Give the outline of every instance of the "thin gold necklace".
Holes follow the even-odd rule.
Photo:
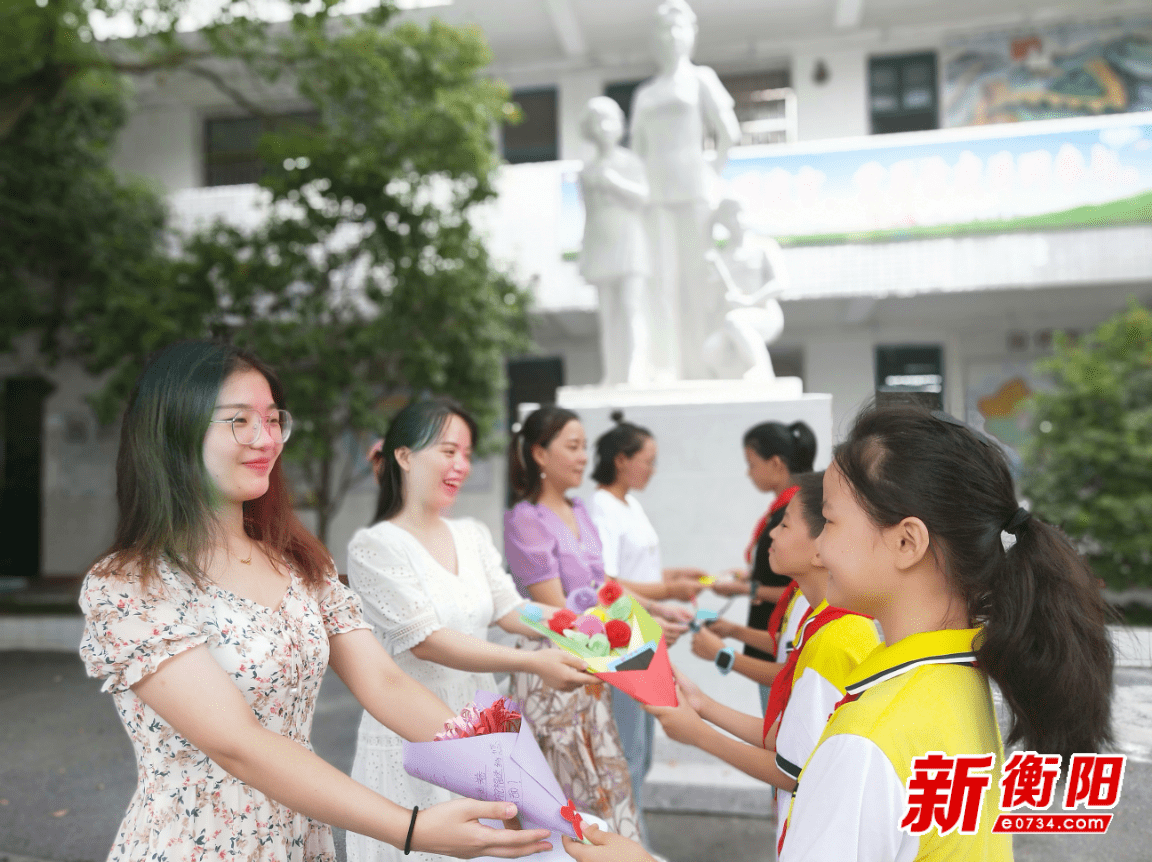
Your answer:
[[[250,565],[251,564],[254,553],[255,544],[253,543],[250,547],[250,553],[246,559],[242,558],[239,559],[239,562],[246,565]]]

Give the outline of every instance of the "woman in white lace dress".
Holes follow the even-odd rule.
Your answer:
[[[452,711],[399,669],[368,633],[357,597],[338,581],[326,549],[294,518],[279,458],[292,429],[279,380],[255,357],[220,343],[188,342],[167,347],[149,365],[136,385],[124,417],[117,469],[118,523],[113,547],[85,578],[80,601],[86,620],[80,652],[89,675],[104,680],[136,751],[139,783],[109,854],[109,862],[203,862],[336,862],[330,823],[403,847],[455,855],[522,854],[547,845],[514,846],[520,833],[482,827],[477,818],[511,816],[507,805],[462,801],[415,813],[357,783],[313,754],[309,740],[316,699],[325,668],[331,665],[366,709],[410,739],[429,740]]]
[[[450,520],[443,517],[469,473],[476,425],[460,406],[443,398],[409,404],[393,419],[381,449],[372,457],[381,488],[373,526],[357,531],[349,545],[349,580],[365,604],[365,615],[376,636],[404,671],[426,686],[454,710],[461,710],[481,690],[495,691],[494,670],[535,673],[548,685],[568,692],[599,680],[583,672],[584,662],[561,650],[523,651],[487,642],[487,628],[495,624],[514,634],[537,635],[518,620],[522,602],[486,527],[474,519]],[[410,776],[403,769],[402,738],[366,712],[360,725],[352,776],[402,805],[426,807],[450,799],[449,792]],[[350,833],[347,846],[349,862],[399,862],[401,855],[394,847]],[[434,860],[432,855],[413,854],[413,860]]]

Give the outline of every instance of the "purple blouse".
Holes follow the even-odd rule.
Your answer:
[[[560,517],[547,507],[526,501],[520,502],[504,514],[504,542],[507,562],[520,594],[527,596],[527,586],[558,577],[565,595],[582,586],[599,586],[605,579],[601,541],[589,513],[581,500],[574,497],[572,504],[580,535],[578,539]]]

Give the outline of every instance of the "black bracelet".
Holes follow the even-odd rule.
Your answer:
[[[417,814],[419,807],[415,805],[412,810],[412,815],[403,851],[405,855],[409,855],[411,851],[411,845]]]

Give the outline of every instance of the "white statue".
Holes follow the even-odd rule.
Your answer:
[[[725,315],[721,326],[705,339],[703,347],[704,361],[714,377],[774,380],[774,373],[767,346],[782,333],[784,322],[781,307],[775,297],[790,285],[780,246],[772,238],[764,237],[758,242],[750,242],[742,208],[736,200],[726,199],[719,204],[713,221],[727,229],[730,238],[722,250],[710,249],[705,256],[724,289],[724,295],[731,308]]]
[[[636,90],[631,115],[631,146],[644,161],[651,190],[649,222],[653,268],[650,309],[652,360],[657,379],[700,378],[709,376],[702,354],[703,341],[718,326],[725,310],[722,297],[706,290],[705,250],[711,245],[709,188],[726,161],[728,149],[740,140],[740,127],[734,112],[734,102],[713,70],[690,62],[697,31],[696,16],[684,0],[663,0],[657,10],[656,54],[659,73]],[[714,154],[706,154],[703,146],[706,136],[715,142]]]
[[[580,271],[585,280],[598,289],[601,350],[604,385],[645,383],[649,378],[646,290],[650,268],[644,211],[649,198],[649,187],[643,164],[636,154],[618,145],[624,133],[624,114],[613,98],[601,96],[590,99],[581,122],[582,135],[594,144],[597,155],[582,168],[579,179],[586,215]]]

